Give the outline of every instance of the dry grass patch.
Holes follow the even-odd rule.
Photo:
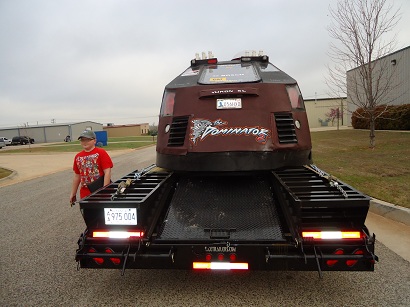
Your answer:
[[[0,167],[0,179],[7,177],[7,176],[11,175],[12,171],[5,169]]]

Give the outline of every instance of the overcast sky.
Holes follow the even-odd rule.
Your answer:
[[[26,123],[30,125],[73,122],[86,120],[113,124],[157,123],[164,86],[188,67],[191,59],[199,52],[211,50],[219,60],[229,60],[241,50],[263,50],[273,64],[297,80],[305,99],[326,97],[328,92],[324,81],[327,71],[330,38],[326,28],[330,24],[329,5],[335,6],[336,0],[259,0],[255,1],[229,0],[178,1],[153,0],[0,0],[0,128],[22,125]],[[402,18],[396,29],[398,33],[397,50],[410,45],[410,0],[392,0],[396,9],[401,7]]]

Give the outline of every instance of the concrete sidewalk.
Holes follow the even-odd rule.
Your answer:
[[[375,233],[378,241],[379,241],[405,259],[410,262],[410,209],[405,208],[387,203],[379,200],[373,199],[370,206],[370,211],[366,220],[366,225],[369,229],[371,233]],[[0,187],[11,185],[27,180],[45,176],[54,173],[72,168],[73,160],[76,153],[51,153],[49,154],[0,154],[0,167],[10,169],[13,173],[8,177],[0,180]],[[110,156],[114,157],[134,151],[136,149],[129,149],[127,150],[109,151]]]

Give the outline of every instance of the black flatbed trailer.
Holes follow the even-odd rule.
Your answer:
[[[375,237],[370,235],[363,223],[369,207],[369,198],[346,184],[336,181],[342,188],[333,187],[328,179],[310,167],[298,167],[267,172],[177,173],[152,166],[149,172],[142,175],[136,170],[79,202],[87,228],[79,239],[76,258],[81,268],[107,268],[124,270],[153,268],[164,269],[227,269],[320,271],[372,271],[377,258],[374,254]],[[107,211],[118,208],[128,209],[135,208],[137,222],[133,225],[107,225]],[[303,232],[312,232],[319,229],[324,233],[338,235],[341,226],[350,232],[358,232],[360,236],[351,238],[324,238],[303,237]],[[121,182],[132,182],[122,193],[118,193]],[[122,238],[115,235],[128,232],[138,234]]]
[[[373,271],[377,257],[374,253],[375,236],[370,234],[364,223],[370,204],[370,198],[312,165],[312,146],[308,120],[302,95],[296,80],[270,63],[267,55],[257,51],[226,61],[220,61],[211,54],[207,57],[193,59],[187,69],[165,86],[159,117],[156,150],[156,165],[129,174],[78,202],[87,227],[80,237],[76,257],[80,268],[142,269],[147,268],[182,269],[317,270],[321,276],[321,271]]]

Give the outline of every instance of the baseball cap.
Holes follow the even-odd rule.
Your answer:
[[[86,130],[82,132],[78,138],[78,140],[83,137],[86,138],[92,139],[96,139],[96,135],[93,131],[89,130]]]

